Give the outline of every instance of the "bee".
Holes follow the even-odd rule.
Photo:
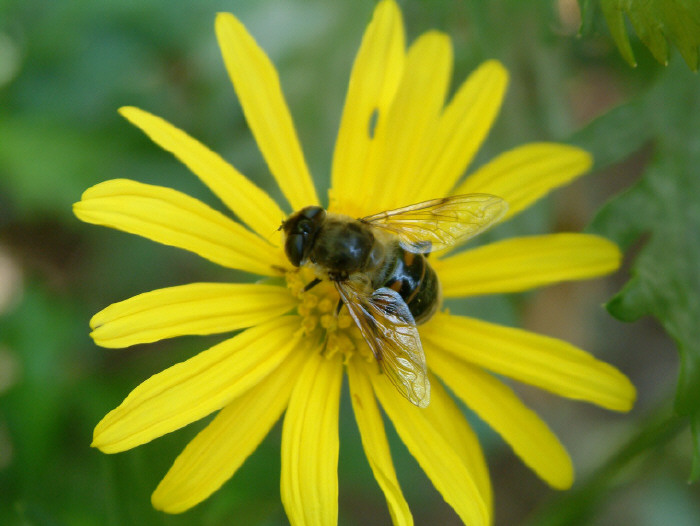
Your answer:
[[[340,297],[339,310],[345,305],[382,370],[402,395],[418,407],[426,408],[430,401],[430,387],[425,358],[417,327],[431,318],[441,305],[441,290],[437,275],[426,259],[429,253],[451,247],[460,241],[473,237],[499,221],[507,211],[508,205],[502,198],[486,194],[468,194],[435,199],[356,219],[349,216],[328,212],[320,206],[308,206],[294,213],[282,223],[286,256],[294,267],[309,266],[317,277],[306,286],[306,291],[325,279],[333,282]]]

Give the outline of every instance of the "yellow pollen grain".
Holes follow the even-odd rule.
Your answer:
[[[326,348],[327,356],[331,357],[338,353],[346,355],[354,351],[355,350],[355,346],[351,339],[345,334],[341,332],[333,332],[328,334]]]
[[[304,285],[298,273],[294,272],[288,272],[286,276],[287,286],[290,290],[293,296],[300,298],[304,293]]]
[[[337,320],[338,328],[342,329],[346,329],[350,327],[352,325],[352,321],[353,321],[349,315],[342,313],[338,315]]]
[[[330,314],[323,314],[320,319],[321,326],[327,330],[334,330],[338,327],[338,323],[337,319],[334,315]]]
[[[325,340],[323,355],[328,358],[341,354],[346,361],[351,354],[357,352],[359,342],[355,341],[352,332],[354,322],[346,310],[337,313],[337,307],[339,300],[338,294],[333,284],[325,280],[306,291],[307,284],[314,280],[314,275],[310,269],[303,268],[297,271],[287,273],[287,286],[291,292],[298,300],[297,312],[302,318],[301,325],[306,335],[311,337],[314,333]],[[372,358],[371,353],[363,341],[361,353]]]
[[[303,318],[301,325],[307,335],[314,331],[318,325],[319,320],[317,316],[308,315]]]
[[[314,294],[308,293],[304,295],[302,301],[303,301],[303,305],[309,308],[313,308],[316,307],[319,301],[318,297]]]
[[[331,311],[333,308],[333,303],[330,299],[326,297],[321,300],[318,304],[318,309],[322,312],[326,313]]]

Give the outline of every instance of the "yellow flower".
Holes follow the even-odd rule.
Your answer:
[[[304,291],[311,274],[293,269],[283,252],[278,228],[287,215],[274,200],[210,150],[177,128],[142,110],[126,107],[120,113],[190,168],[229,208],[240,223],[175,190],[124,179],[107,181],[88,189],[74,208],[80,220],[115,228],[193,252],[223,266],[266,277],[256,284],[196,283],[152,291],[112,305],[95,315],[91,322],[95,342],[105,347],[123,347],[182,335],[242,332],[146,380],[96,426],[93,446],[109,454],[133,448],[218,411],[211,423],[184,449],[151,497],[155,508],[178,514],[207,498],[235,473],[283,413],[281,494],[284,506],[292,524],[336,524],[338,505],[338,410],[343,371],[347,371],[353,408],[369,464],[385,495],[394,524],[413,523],[394,471],[379,405],[383,407],[402,440],[448,503],[470,525],[489,524],[493,500],[486,466],[477,438],[442,382],[498,432],[530,468],[555,488],[569,488],[574,477],[570,458],[550,429],[496,376],[504,376],[574,399],[585,400],[616,411],[630,410],[636,391],[620,371],[563,341],[442,311],[419,328],[431,377],[431,404],[424,410],[407,403],[381,373],[345,310],[336,316],[337,293],[329,282]],[[507,151],[459,182],[496,116],[507,84],[507,72],[493,60],[476,69],[445,105],[452,64],[451,44],[444,34],[428,31],[405,50],[401,15],[394,0],[383,0],[377,7],[354,64],[333,160],[329,210],[357,217],[450,194],[481,192],[501,196],[511,205],[506,219],[590,168],[590,156],[577,148],[549,143],[530,144]],[[445,298],[520,291],[565,280],[586,279],[616,270],[621,257],[616,246],[597,236],[569,233],[512,239],[430,260],[440,277]],[[224,60],[253,135],[291,210],[319,204],[273,64],[235,17],[221,13],[215,23]]]

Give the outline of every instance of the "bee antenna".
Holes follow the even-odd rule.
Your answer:
[[[284,227],[285,221],[282,221],[281,225],[275,230],[269,233],[267,237],[269,241],[275,234],[275,233],[280,232]]]

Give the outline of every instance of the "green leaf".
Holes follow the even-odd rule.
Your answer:
[[[641,40],[649,49],[655,58],[664,65],[668,64],[668,42],[677,47],[689,67],[696,72],[698,68],[698,48],[700,44],[700,3],[696,0],[599,0],[601,9],[606,20],[613,38],[621,54],[630,65],[637,66],[628,36],[625,19],[626,14],[633,28]],[[581,4],[585,26],[590,25],[592,6],[591,0],[582,0]]]
[[[612,315],[623,321],[633,321],[645,315],[652,315],[659,321],[678,347],[681,363],[675,405],[676,413],[698,421],[700,414],[700,322],[700,158],[700,80],[681,68],[674,67],[668,70],[657,85],[641,100],[631,104],[636,112],[636,127],[641,138],[653,139],[653,158],[641,180],[627,191],[613,200],[600,211],[592,226],[593,230],[612,239],[628,250],[633,243],[644,243],[632,267],[632,278],[607,306]],[[618,123],[610,122],[606,116],[582,131],[575,142],[585,147],[606,136],[606,128],[616,129]],[[700,446],[696,432],[696,464]],[[691,476],[698,478],[697,467]],[[628,145],[633,146],[635,141],[629,140]],[[612,116],[621,114],[616,109]]]
[[[700,411],[693,416],[691,423],[691,430],[694,441],[694,453],[693,462],[689,479],[690,482],[697,481],[700,477]]]
[[[645,416],[641,423],[623,444],[622,443],[605,463],[590,473],[570,490],[556,495],[547,506],[536,512],[525,522],[526,526],[563,526],[586,525],[595,523],[596,512],[622,484],[626,477],[625,473],[634,470],[643,470],[655,462],[653,453],[661,444],[667,444],[676,438],[685,428],[685,420],[673,415],[669,416],[669,409],[664,405]],[[693,524],[696,522],[680,521],[684,524]]]

